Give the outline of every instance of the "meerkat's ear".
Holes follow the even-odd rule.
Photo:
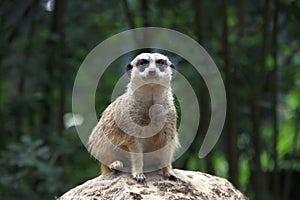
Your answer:
[[[176,75],[176,69],[175,65],[171,64],[170,66],[172,70],[172,79],[174,79]]]
[[[126,66],[126,71],[128,76],[129,76],[130,79],[131,77],[131,71],[133,67],[130,63]]]

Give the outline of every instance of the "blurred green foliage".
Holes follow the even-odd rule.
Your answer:
[[[274,36],[273,19],[276,1],[211,1],[202,0],[184,1],[158,0],[148,1],[128,0],[99,1],[59,0],[60,4],[55,5],[53,0],[46,1],[28,0],[24,1],[2,0],[0,4],[1,43],[0,48],[0,118],[1,125],[0,157],[0,195],[2,199],[54,199],[69,189],[99,174],[99,165],[89,154],[81,142],[74,127],[66,127],[63,119],[66,114],[71,113],[71,98],[73,83],[80,64],[93,48],[107,38],[127,29],[146,25],[169,28],[179,31],[197,40],[207,50],[218,66],[226,83],[227,79],[223,40],[223,2],[227,2],[227,15],[229,60],[234,91],[230,94],[235,101],[235,114],[232,119],[235,124],[237,146],[234,147],[238,156],[238,166],[236,186],[252,199],[258,197],[254,184],[258,177],[254,169],[254,157],[259,156],[265,187],[266,199],[274,199],[273,177],[277,174],[279,178],[280,189],[278,198],[294,199],[298,192],[294,186],[300,175],[300,137],[300,55],[299,51],[300,33],[300,1],[284,0],[279,2],[277,47],[273,46],[272,37]],[[229,142],[228,135],[225,128],[218,144],[206,159],[199,159],[198,154],[210,116],[208,91],[202,79],[192,66],[182,58],[169,52],[162,52],[168,55],[177,67],[178,71],[188,79],[201,103],[201,121],[197,137],[186,153],[174,163],[175,167],[212,173],[231,180],[229,171],[232,165],[228,151]],[[140,51],[133,51],[121,57],[111,64],[100,80],[95,101],[98,116],[109,105],[113,88],[116,82],[123,73],[126,62]],[[254,142],[252,104],[255,100],[259,108],[260,142],[261,152],[258,156]],[[272,103],[275,91],[277,100],[276,113],[278,121],[278,138],[274,135]],[[262,54],[262,43],[267,42],[265,61],[265,76],[261,76]],[[262,28],[266,21],[264,2],[269,2],[270,14],[269,23],[266,30]],[[262,91],[259,95],[255,95],[256,86],[261,83]],[[274,159],[274,136],[277,142],[276,149],[278,160]],[[263,31],[267,31],[267,38],[262,37]],[[278,86],[278,91],[273,90],[275,82]],[[276,47],[277,54],[274,60],[273,53]],[[275,72],[275,60],[279,64]],[[244,21],[241,25],[241,15]]]

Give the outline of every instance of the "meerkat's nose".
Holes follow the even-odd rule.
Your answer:
[[[151,75],[155,75],[156,73],[156,69],[155,68],[151,68],[148,70],[148,74]]]

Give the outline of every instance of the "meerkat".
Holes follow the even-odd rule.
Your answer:
[[[107,107],[103,113],[98,123],[93,130],[89,137],[87,145],[89,152],[97,159],[101,162],[101,167],[102,175],[115,171],[126,171],[131,172],[133,178],[138,182],[143,183],[146,177],[143,172],[159,170],[171,180],[176,180],[177,178],[172,169],[173,152],[180,146],[177,135],[176,124],[177,116],[171,86],[171,82],[175,72],[175,67],[166,56],[158,53],[142,53],[136,57],[127,65],[126,70],[130,80],[125,93],[120,96]]]

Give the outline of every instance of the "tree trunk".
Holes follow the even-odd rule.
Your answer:
[[[148,17],[149,13],[149,8],[148,3],[152,1],[142,0],[140,2],[140,6],[143,22],[143,27],[148,27],[150,26],[149,15]]]
[[[8,39],[9,42],[12,42],[13,39],[19,35],[19,33],[18,29],[20,28],[22,21],[21,19],[25,19],[28,20],[28,24],[29,24],[27,36],[27,41],[26,45],[23,50],[24,58],[23,63],[27,63],[31,60],[30,59],[32,48],[32,41],[33,35],[35,31],[34,23],[34,19],[37,7],[38,7],[38,2],[35,0],[35,1],[27,3],[19,3],[21,4],[16,6],[19,7],[25,6],[23,10],[22,11],[23,15],[19,18],[21,18],[11,32],[11,34]],[[29,122],[32,120],[33,116],[28,117],[24,117],[23,108],[24,110],[25,105],[23,101],[24,99],[24,95],[26,92],[25,84],[27,83],[27,79],[28,69],[21,64],[21,65],[18,66],[18,74],[19,76],[17,80],[16,89],[16,99],[18,99],[18,112],[21,111],[21,113],[20,114],[16,114],[15,121],[16,126],[15,127],[15,140],[19,140],[20,136],[23,134],[24,124],[26,123],[30,124]]]
[[[205,3],[203,0],[195,0],[193,1],[194,15],[194,20],[196,28],[196,32],[197,40],[201,45],[204,41],[205,25],[206,14]]]
[[[135,28],[135,25],[133,17],[129,7],[128,2],[127,0],[122,0],[123,6],[124,6],[125,14],[128,24],[129,28],[131,29]]]
[[[253,182],[255,194],[255,199],[262,200],[266,199],[266,195],[265,193],[266,189],[265,184],[265,179],[264,175],[262,171],[261,161],[260,156],[261,158],[261,139],[260,135],[261,135],[260,111],[260,107],[259,103],[262,98],[262,94],[265,83],[266,77],[266,58],[268,51],[268,40],[270,19],[269,15],[270,9],[270,0],[265,0],[264,9],[265,14],[264,17],[263,29],[262,38],[262,46],[260,62],[260,66],[258,74],[258,79],[256,82],[255,89],[251,100],[252,108],[252,126],[253,138],[252,136],[253,141],[254,151],[255,151],[253,163],[253,178],[254,178]]]
[[[234,65],[230,65],[230,57],[229,59],[230,51],[230,46],[228,40],[229,35],[228,34],[228,23],[227,25],[228,16],[227,12],[228,6],[228,0],[222,0],[222,9],[223,23],[222,21],[223,27],[222,35],[223,53],[223,57],[225,69],[226,81],[227,103],[226,132],[228,137],[227,138],[227,157],[229,165],[229,175],[230,179],[234,185],[238,186],[238,176],[239,172],[238,165],[238,157],[237,140],[237,136],[236,131],[234,127],[235,120],[233,116],[234,110],[234,100],[233,96],[234,86],[232,83],[233,81],[233,73],[235,72]]]
[[[277,113],[278,101],[278,67],[277,56],[278,46],[277,42],[278,28],[278,8],[279,10],[278,4],[278,0],[274,0],[274,4],[273,25],[273,30],[272,53],[274,64],[274,69],[273,88],[272,107],[273,127],[273,150],[274,170],[274,179],[273,183],[274,199],[275,200],[279,199],[279,181],[278,160],[277,144],[278,140],[278,117]]]
[[[54,16],[57,26],[57,30],[56,30],[59,36],[59,40],[56,45],[58,45],[61,50],[57,60],[56,61],[56,66],[60,68],[57,69],[62,72],[65,72],[66,68],[65,64],[62,60],[64,51],[65,41],[65,37],[64,30],[65,20],[64,15],[66,8],[66,0],[56,0],[55,3],[55,11]],[[65,111],[65,92],[66,83],[65,78],[63,73],[59,73],[60,78],[59,76],[58,78],[59,82],[59,89],[58,110],[58,115],[57,119],[58,119],[57,131],[59,135],[61,135],[63,131],[64,127],[63,118]]]
[[[199,126],[198,136],[195,140],[199,140],[199,136],[203,142],[204,137],[209,125],[210,113],[210,103],[209,94],[205,84],[203,80],[200,85],[200,90],[201,96],[199,100],[200,104],[200,116],[206,116],[201,119]],[[202,0],[193,0],[194,6],[193,5],[194,10],[194,23],[196,24],[195,33],[198,42],[201,44],[204,42],[204,37],[206,28],[205,25],[206,17],[205,6],[206,6],[204,1]],[[205,158],[205,171],[210,174],[215,174],[214,168],[213,166],[212,159],[213,155],[211,154],[214,152],[210,152]]]
[[[63,30],[64,24],[64,15],[66,7],[66,0],[56,0],[54,8],[53,15],[50,27],[50,36],[48,40],[48,48],[49,46],[48,59],[45,68],[48,78],[45,83],[43,95],[44,96],[43,111],[43,125],[45,126],[42,131],[49,132],[55,131],[61,135],[63,128],[63,115],[65,111],[65,82],[63,77],[57,77],[62,76],[62,72],[66,70],[61,58],[63,53],[64,43],[64,34]],[[53,122],[55,124],[54,128],[47,125],[51,124],[51,116],[57,115],[58,116],[54,118],[58,120]],[[56,99],[53,92],[56,85],[59,89],[59,97]],[[50,138],[50,136],[46,136],[46,143]],[[57,70],[60,73],[56,73]],[[57,107],[57,109],[54,108]]]
[[[297,148],[297,144],[298,138],[300,134],[300,108],[299,108],[294,112],[295,118],[295,129],[293,139],[292,150],[291,155],[295,156],[295,157],[291,158],[295,160],[291,161],[292,164],[289,167],[289,169],[285,178],[284,183],[283,198],[281,199],[286,200],[287,200],[291,199],[290,194],[292,186],[291,183],[292,170],[295,166],[294,165],[299,162],[298,159],[295,155],[297,154],[295,153],[300,151]]]
[[[142,27],[148,27],[150,26],[149,15],[149,6],[148,4],[152,1],[142,0],[140,2],[140,8],[142,19]],[[146,31],[144,31],[143,36],[142,44],[143,43],[149,44],[149,38],[152,36]],[[150,48],[146,48],[140,51],[142,52],[140,53],[145,52],[150,52],[153,50]]]

